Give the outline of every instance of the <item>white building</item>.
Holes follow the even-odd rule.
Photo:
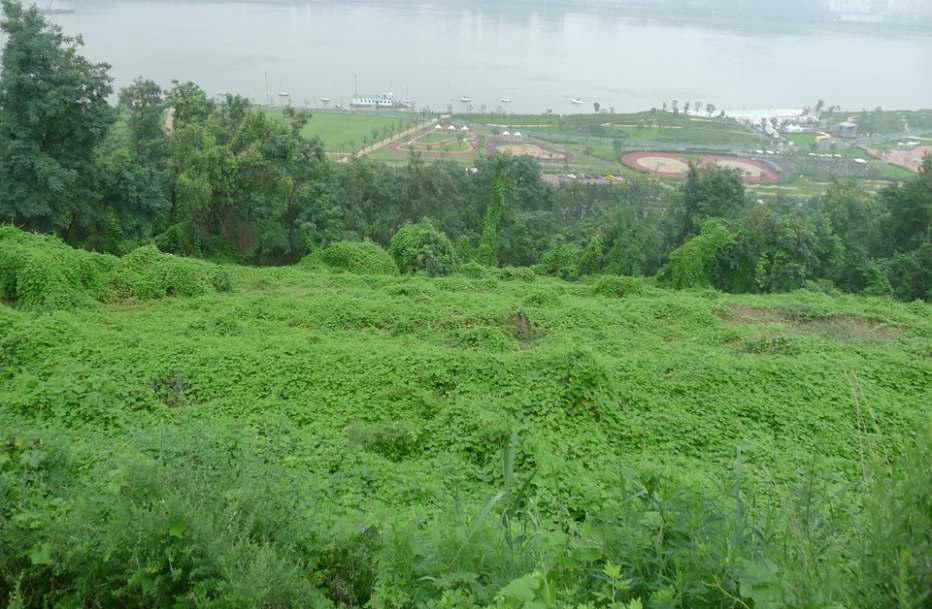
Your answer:
[[[390,108],[395,106],[396,104],[394,97],[392,93],[388,93],[380,95],[372,95],[358,94],[353,96],[350,105],[354,107],[371,107]]]

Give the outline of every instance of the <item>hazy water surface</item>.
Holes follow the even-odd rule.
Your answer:
[[[513,98],[509,111],[591,111],[592,101],[621,110],[645,109],[671,99],[710,102],[721,108],[799,107],[819,99],[851,109],[932,107],[932,36],[881,34],[800,27],[773,29],[764,24],[718,27],[651,20],[625,14],[619,9],[589,8],[585,2],[496,2],[367,0],[291,2],[164,0],[76,0],[55,2],[55,8],[73,8],[76,12],[51,16],[68,32],[84,34],[87,56],[112,63],[117,87],[142,74],[166,85],[173,79],[198,81],[210,94],[236,92],[260,101],[266,99],[266,74],[274,98],[280,89],[290,92],[296,105],[318,105],[322,95],[347,104],[357,75],[360,93],[392,92],[434,109],[461,108],[460,97],[471,96],[473,109],[494,109],[503,97]],[[573,97],[587,101],[585,107],[571,104]]]

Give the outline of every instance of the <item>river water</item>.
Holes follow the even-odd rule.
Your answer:
[[[461,97],[469,97],[474,111],[502,106],[513,112],[556,112],[591,111],[593,102],[622,111],[647,109],[671,100],[712,103],[719,108],[792,108],[814,104],[818,98],[854,111],[864,108],[908,109],[932,106],[932,32],[901,34],[892,31],[838,30],[802,25],[777,27],[764,23],[694,24],[632,15],[619,8],[572,0],[417,0],[220,1],[176,0],[58,0],[54,9],[74,9],[74,13],[50,15],[66,32],[83,34],[89,58],[112,63],[117,88],[141,74],[167,86],[172,79],[196,81],[210,93],[236,92],[261,102],[286,90],[296,105],[319,105],[321,96],[346,104],[357,86],[360,93],[392,93],[415,100],[418,107],[465,109]]]

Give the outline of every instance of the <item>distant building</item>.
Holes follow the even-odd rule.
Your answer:
[[[844,138],[852,138],[858,136],[858,126],[856,123],[847,121],[838,124],[831,128],[830,131],[834,136]]]
[[[395,99],[392,93],[388,93],[380,95],[372,95],[358,94],[353,96],[350,105],[354,107],[375,107],[390,108],[395,107],[396,103]]]

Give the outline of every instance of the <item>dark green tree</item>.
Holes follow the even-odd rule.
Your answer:
[[[402,274],[424,273],[430,276],[442,276],[451,274],[456,270],[457,260],[452,244],[446,235],[436,229],[430,221],[425,219],[416,224],[407,224],[401,227],[392,239],[389,250]]]
[[[482,236],[478,250],[478,260],[484,265],[493,267],[498,265],[498,239],[499,225],[504,207],[507,187],[505,177],[502,172],[498,172],[492,182],[491,196],[484,220]]]
[[[48,23],[35,6],[27,9],[14,0],[2,0],[3,19],[0,28],[7,38],[3,51],[0,75],[0,217],[26,228],[56,233],[70,240],[90,213],[93,196],[95,154],[114,119],[114,112],[106,101],[112,90],[108,64],[92,64],[78,53],[82,43],[81,38],[65,36],[57,26]]]
[[[910,251],[932,242],[932,156],[926,156],[917,176],[903,184],[892,186],[882,192],[882,199],[888,211],[888,217],[885,228],[884,249],[887,253]]]
[[[168,99],[174,113],[173,119],[176,128],[193,123],[205,123],[214,109],[214,102],[209,99],[206,93],[196,84],[192,82],[179,83],[178,81],[172,81],[173,87],[168,94]]]
[[[598,273],[601,269],[604,252],[604,242],[601,232],[596,232],[590,239],[579,259],[579,273],[582,275],[589,275]]]
[[[167,106],[167,102],[160,87],[154,81],[138,78],[130,85],[119,92],[119,108],[126,114],[129,131],[129,146],[134,156],[142,162],[151,163],[160,161],[165,155],[166,139],[163,131]]]
[[[681,211],[682,217],[678,243],[682,243],[698,233],[704,221],[710,218],[734,219],[748,203],[742,178],[737,171],[722,168],[712,165],[701,169],[691,164],[686,181],[681,190]]]

